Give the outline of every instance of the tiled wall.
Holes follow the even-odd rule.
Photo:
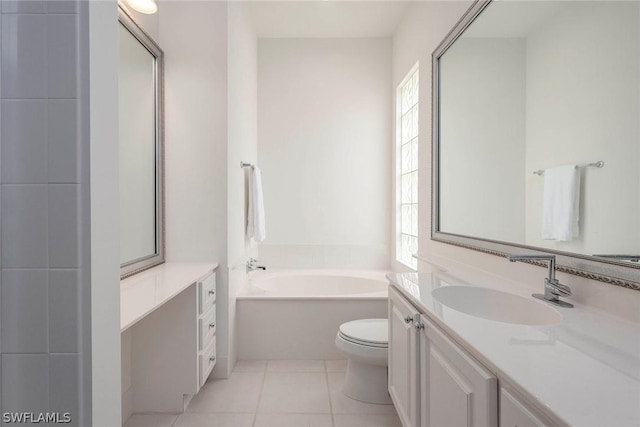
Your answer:
[[[79,8],[75,1],[1,1],[0,112],[0,219],[1,223],[0,336],[0,398],[1,412],[70,412],[74,425],[81,425],[81,313],[80,309],[82,268],[81,245],[83,239],[81,199],[82,190],[81,171],[80,91]]]

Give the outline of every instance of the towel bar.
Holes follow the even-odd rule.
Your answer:
[[[591,167],[595,167],[600,168],[604,167],[604,163],[603,161],[599,161],[597,162],[579,165],[576,167],[582,168]],[[533,173],[540,176],[544,174],[544,170],[537,170],[533,172]]]

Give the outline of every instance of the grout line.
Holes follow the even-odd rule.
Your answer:
[[[327,370],[326,359],[325,361],[324,359],[323,364],[325,368],[325,378],[327,389],[329,405],[331,420],[331,426],[335,427],[335,419],[333,410],[333,406],[331,396],[331,391],[329,381],[329,374]]]
[[[267,370],[268,364],[268,360],[266,360],[264,365],[264,369],[262,373],[263,376],[262,381],[260,388],[260,391],[254,414],[253,415],[253,419],[252,426],[255,427],[255,426],[257,419],[257,414],[264,390],[264,386],[266,381]]]
[[[177,423],[179,418],[184,415],[198,416],[199,415],[229,415],[233,416],[238,415],[252,415],[254,418],[252,425],[255,423],[255,413],[249,412],[216,412],[206,413],[196,412],[192,413],[184,412],[185,413],[178,414],[173,422],[170,427],[177,427]],[[187,425],[191,427],[191,424]],[[162,415],[162,413],[159,414]],[[127,426],[122,426],[125,427]]]
[[[290,412],[277,411],[273,412],[261,412],[262,415],[330,415],[330,412]],[[241,413],[221,412],[217,412],[208,414],[217,414],[221,413],[228,414],[253,414],[251,413]],[[352,414],[343,414],[346,415],[363,415],[360,413],[354,413]],[[379,414],[373,414],[376,415],[381,415]]]

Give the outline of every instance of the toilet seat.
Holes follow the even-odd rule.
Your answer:
[[[346,341],[363,346],[379,348],[388,348],[388,323],[387,319],[361,319],[359,320],[343,323],[340,327],[338,333],[340,337]]]

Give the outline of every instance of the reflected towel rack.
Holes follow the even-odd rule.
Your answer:
[[[240,163],[240,167],[242,168],[251,167],[253,169],[255,166],[252,164],[243,162],[242,160]]]
[[[592,167],[600,168],[604,167],[605,163],[603,161],[599,161],[597,162],[596,162],[585,164],[578,165],[577,167],[581,168]],[[540,176],[544,174],[544,170],[537,170],[532,173]]]

